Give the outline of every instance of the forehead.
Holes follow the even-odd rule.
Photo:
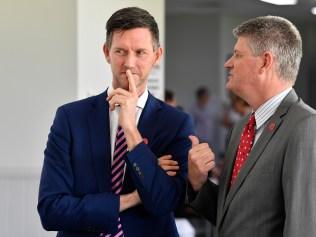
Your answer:
[[[152,35],[149,29],[147,28],[133,28],[135,29],[123,30],[117,30],[113,32],[112,41],[112,46],[116,47],[131,46],[142,46],[142,48],[148,47],[152,47],[153,41]]]

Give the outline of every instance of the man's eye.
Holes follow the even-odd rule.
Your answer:
[[[241,54],[235,52],[234,55],[234,57],[238,58],[241,57]]]
[[[124,53],[124,51],[120,49],[116,49],[118,50],[115,50],[115,53],[119,55],[123,55]]]
[[[145,51],[141,50],[142,51],[137,51],[137,55],[139,56],[143,56],[147,54]]]

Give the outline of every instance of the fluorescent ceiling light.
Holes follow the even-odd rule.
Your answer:
[[[270,3],[276,5],[293,5],[297,4],[297,0],[261,0],[259,1]]]
[[[311,9],[311,13],[314,15],[316,15],[316,7],[314,7]]]

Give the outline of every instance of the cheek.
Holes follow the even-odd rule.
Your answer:
[[[151,64],[148,62],[144,61],[140,61],[138,64],[139,69],[144,73],[145,72],[151,69]]]
[[[112,56],[111,59],[111,64],[115,67],[122,65],[124,62],[123,58],[115,56]]]
[[[243,77],[245,78],[251,75],[254,71],[255,65],[251,65],[253,64],[246,62],[240,63],[237,68],[238,68],[238,73],[239,77]]]
[[[143,66],[141,67],[147,68],[151,68],[154,64],[154,58],[152,56],[148,56],[146,57],[145,57],[139,60],[139,64]]]

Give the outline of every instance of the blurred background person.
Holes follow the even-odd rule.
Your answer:
[[[170,105],[174,107],[178,106],[177,105],[176,98],[175,100],[174,92],[170,90],[166,89],[165,92],[165,102]]]
[[[177,101],[175,97],[175,93],[173,91],[166,89],[165,92],[164,101],[171,106],[176,108],[182,111],[184,111],[183,107],[179,105],[178,105]]]
[[[222,148],[223,134],[223,106],[220,100],[216,96],[212,96],[209,90],[204,86],[202,86],[197,89],[195,94],[196,98],[196,102],[191,108],[189,112],[193,120],[196,133],[200,140],[209,144],[212,148],[217,157],[217,161],[221,160],[222,155],[221,146]]]

